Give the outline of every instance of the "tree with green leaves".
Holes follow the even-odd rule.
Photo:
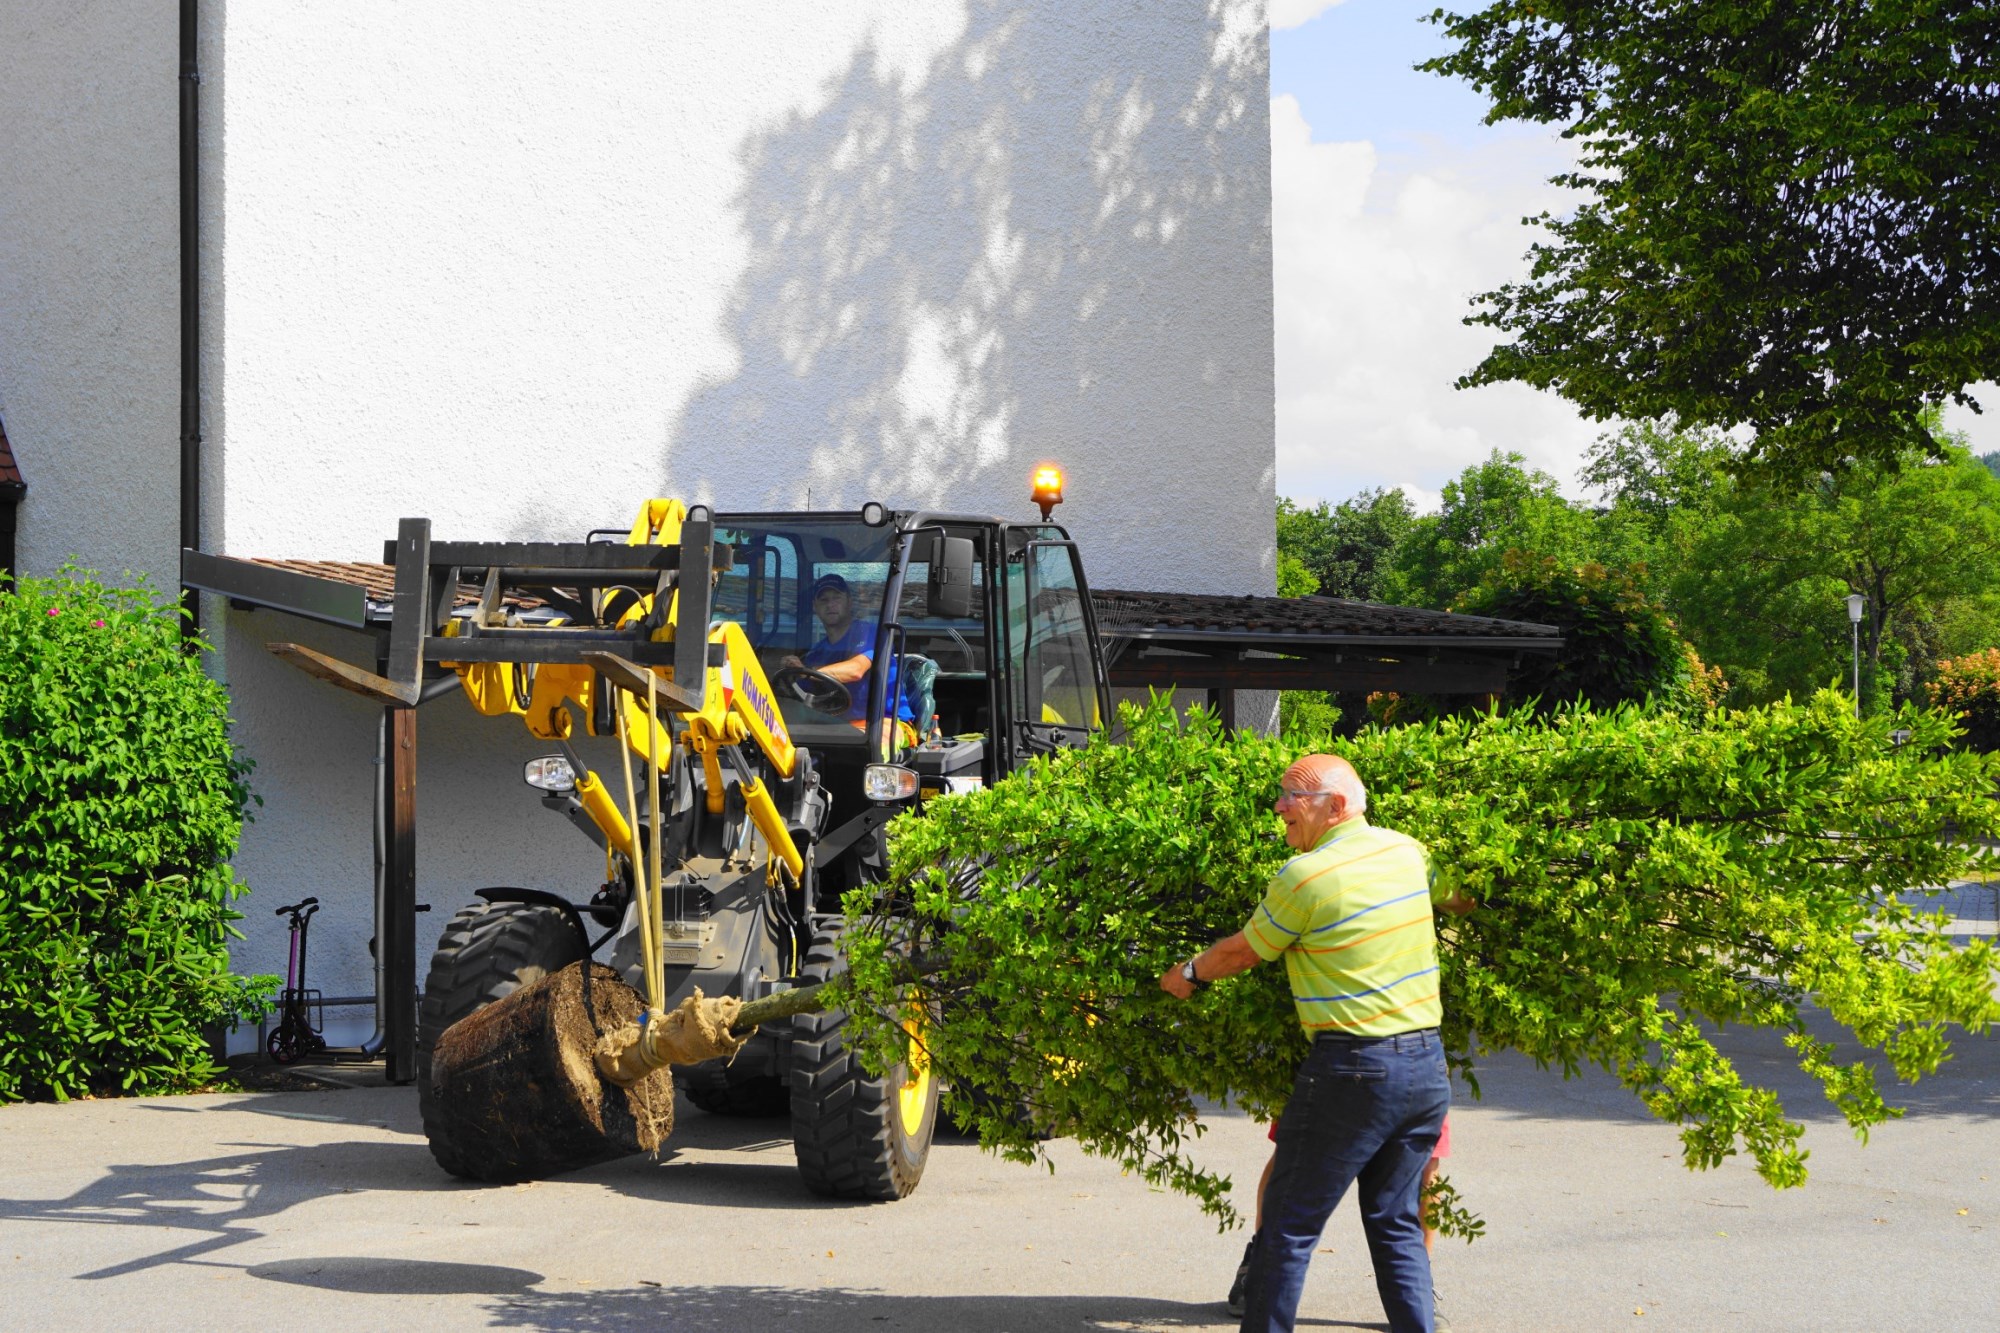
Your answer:
[[[1306,595],[1285,592],[1283,573],[1288,556],[1314,581],[1308,592],[1356,600],[1379,600],[1387,560],[1416,518],[1405,493],[1396,488],[1372,488],[1330,507],[1324,500],[1310,510],[1283,496],[1278,501],[1277,534],[1281,575],[1280,595]]]
[[[1705,507],[1732,472],[1731,465],[1739,451],[1721,432],[1681,428],[1672,420],[1631,422],[1601,437],[1588,452],[1579,480],[1612,504],[1613,511],[1626,511],[1654,525],[1664,525],[1671,515]]]
[[[1840,470],[1856,459],[1884,466],[1939,448],[1923,415],[2000,368],[2000,69],[2000,8],[1964,0],[1778,5],[1722,0],[1496,0],[1468,13],[1432,13],[1457,48],[1424,68],[1465,79],[1493,101],[1489,118],[1554,125],[1578,147],[1578,167],[1554,179],[1580,195],[1573,213],[1536,219],[1550,239],[1533,247],[1530,276],[1485,295],[1471,320],[1507,336],[1461,383],[1518,381],[1558,391],[1595,419],[1676,417],[1689,425],[1754,428],[1753,458],[1788,478]]]
[[[1515,1049],[1569,1076],[1589,1064],[1608,1070],[1656,1117],[1679,1126],[1690,1169],[1746,1152],[1774,1187],[1804,1182],[1801,1125],[1712,1044],[1720,1024],[1773,1028],[1858,1135],[1894,1115],[1865,1062],[1842,1060],[1807,1028],[1812,1005],[1908,1081],[1938,1069],[1955,1027],[1978,1033],[1998,1017],[1989,944],[1958,945],[1904,895],[1997,864],[1976,842],[2000,835],[2000,758],[1950,749],[1951,719],[1917,709],[1861,722],[1838,694],[1810,700],[1700,718],[1662,709],[1490,714],[1366,732],[1331,747],[1354,763],[1370,790],[1369,819],[1417,838],[1479,908],[1440,926],[1445,1045],[1454,1068],[1475,1089],[1481,1059]],[[984,1145],[1017,1160],[1040,1160],[1042,1134],[1059,1133],[1230,1220],[1229,1184],[1191,1158],[1199,1099],[1230,1099],[1261,1118],[1281,1109],[1304,1045],[1280,968],[1259,968],[1176,1003],[1156,987],[1161,972],[1247,922],[1271,874],[1289,857],[1272,810],[1280,774],[1298,751],[1283,740],[1227,730],[1202,709],[1183,718],[1163,699],[1123,712],[1124,740],[1048,757],[985,791],[946,798],[891,825],[891,876],[848,896],[850,972],[839,994],[869,1060],[886,1069],[920,1039],[959,1119],[975,1126]],[[1447,1229],[1465,1235],[1477,1222],[1446,1207]]]
[[[1391,553],[1380,585],[1385,601],[1448,610],[1458,598],[1495,575],[1510,550],[1573,564],[1596,558],[1598,543],[1594,515],[1566,501],[1552,475],[1529,467],[1521,454],[1495,450],[1485,461],[1470,466],[1443,487],[1441,512],[1415,519]]]
[[[1737,686],[1736,698],[1753,701],[1806,692],[1846,677],[1851,646],[1844,596],[1857,592],[1868,598],[1860,630],[1865,695],[1881,706],[1889,694],[1909,698],[1931,674],[1935,658],[1990,646],[2000,626],[1991,609],[2000,592],[2000,480],[1960,445],[1936,441],[1934,457],[1913,451],[1886,464],[1862,463],[1799,488],[1747,478],[1720,484],[1709,507],[1684,509],[1674,528],[1674,569],[1666,580],[1668,603],[1689,639]]]

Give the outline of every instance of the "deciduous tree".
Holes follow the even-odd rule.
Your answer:
[[[1530,276],[1485,295],[1472,319],[1507,336],[1463,381],[1473,385],[1514,379],[1559,391],[1590,415],[1754,428],[1753,455],[1792,478],[1841,469],[1856,459],[1883,465],[1938,449],[1923,414],[2000,367],[2000,8],[1980,0],[1848,0],[1776,5],[1735,0],[1496,0],[1468,13],[1434,12],[1456,49],[1425,67],[1465,79],[1493,99],[1489,118],[1555,125],[1578,149],[1577,169],[1555,179],[1581,194],[1574,213],[1538,218],[1549,239],[1533,247]]]
[[[1333,507],[1322,501],[1310,510],[1285,497],[1279,499],[1277,529],[1281,566],[1289,554],[1316,580],[1313,590],[1323,595],[1358,600],[1379,600],[1387,558],[1411,527],[1415,517],[1406,495],[1399,489],[1366,489]]]

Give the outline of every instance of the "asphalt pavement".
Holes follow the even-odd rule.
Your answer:
[[[0,1327],[11,1329],[366,1329],[965,1330],[969,1333],[1233,1328],[1220,1306],[1244,1236],[1218,1233],[1188,1200],[1159,1192],[1062,1142],[1048,1145],[1051,1170],[1003,1163],[961,1139],[938,1143],[919,1191],[895,1205],[816,1200],[798,1184],[784,1121],[726,1121],[687,1107],[659,1160],[629,1159],[531,1185],[483,1188],[448,1179],[430,1162],[408,1087],[311,1090],[0,1107]],[[1960,1039],[1945,1071],[1898,1095],[1910,1113],[1859,1144],[1765,1034],[1728,1033],[1724,1046],[1751,1077],[1774,1085],[1806,1126],[1812,1178],[1802,1190],[1772,1191],[1742,1159],[1701,1174],[1682,1167],[1677,1135],[1598,1073],[1572,1081],[1509,1057],[1485,1065],[1480,1101],[1459,1097],[1448,1174],[1489,1229],[1478,1242],[1442,1245],[1435,1271],[1455,1330],[1986,1330],[2000,1316],[2000,1035]],[[1352,1201],[1334,1217],[1307,1284],[1303,1329],[1383,1328]],[[1201,1157],[1250,1187],[1267,1151],[1261,1127],[1225,1109],[1207,1115]]]

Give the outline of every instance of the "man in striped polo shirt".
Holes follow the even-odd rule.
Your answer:
[[[1246,1331],[1292,1330],[1306,1270],[1327,1220],[1350,1184],[1358,1182],[1361,1212],[1382,1301],[1394,1333],[1434,1330],[1433,1292],[1420,1212],[1420,1180],[1449,1105],[1449,1085],[1438,1031],[1441,1009],[1433,917],[1434,880],[1425,848],[1410,838],[1366,823],[1366,791],[1352,766],[1335,755],[1308,755],[1286,769],[1277,806],[1288,844],[1300,853],[1274,877],[1247,927],[1161,977],[1162,988],[1185,999],[1198,987],[1283,956],[1299,1019],[1313,1043],[1282,1116],[1241,1328]],[[1471,904],[1438,894],[1443,910],[1461,912]]]

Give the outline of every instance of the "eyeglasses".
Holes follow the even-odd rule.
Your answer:
[[[1299,790],[1281,787],[1280,800],[1289,800],[1295,803],[1303,801],[1311,797],[1335,794],[1330,791],[1322,789]]]

